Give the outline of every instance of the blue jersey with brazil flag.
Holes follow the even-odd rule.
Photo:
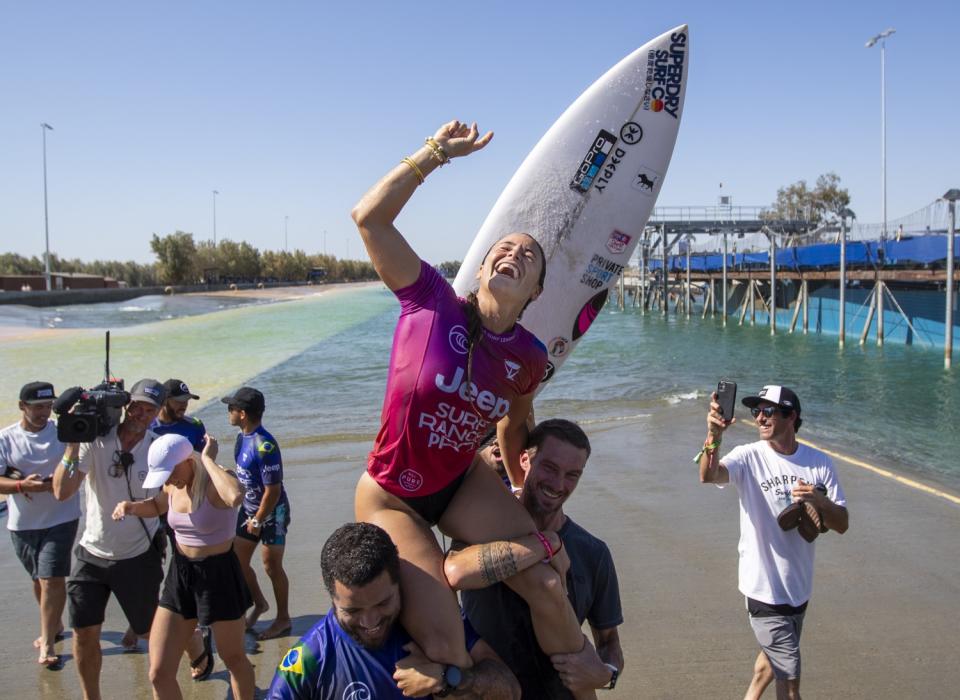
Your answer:
[[[288,652],[279,664],[267,695],[267,700],[402,700],[404,696],[392,678],[396,663],[409,654],[402,648],[412,640],[398,622],[380,650],[370,650],[360,645],[342,629],[331,608]],[[464,618],[464,626],[467,649],[471,649],[480,638]]]
[[[189,416],[184,417],[172,423],[163,423],[157,417],[151,424],[150,428],[156,435],[175,434],[185,437],[189,440],[196,451],[200,452],[204,449],[206,431],[203,423],[200,419]]]
[[[281,494],[277,506],[289,503],[282,485],[283,473],[280,449],[274,437],[259,425],[251,434],[239,433],[236,440],[234,454],[237,467],[237,477],[246,490],[243,503],[244,512],[251,517],[256,513],[260,505],[266,485],[281,484]]]

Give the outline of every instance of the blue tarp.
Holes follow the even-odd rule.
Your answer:
[[[848,266],[864,266],[869,265],[888,266],[938,263],[946,259],[946,235],[931,235],[894,241],[887,241],[883,244],[877,241],[856,241],[847,243],[846,258]],[[779,249],[776,256],[777,268],[794,270],[815,269],[834,269],[839,267],[840,257],[840,244],[815,244],[811,245]],[[732,255],[728,255],[728,270],[769,268],[769,252],[757,252]],[[716,272],[722,270],[724,257],[720,254],[695,254],[690,257],[690,270],[696,272]],[[688,268],[686,255],[671,255],[666,262],[671,272],[683,272]],[[649,269],[658,271],[663,265],[662,258],[650,258]],[[960,261],[960,235],[955,240],[955,254]]]

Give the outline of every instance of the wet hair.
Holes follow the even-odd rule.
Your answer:
[[[393,583],[399,583],[399,557],[397,547],[383,529],[373,524],[360,522],[345,524],[332,533],[324,545],[321,555],[321,567],[324,584],[329,594],[334,595],[335,582],[339,581],[343,586],[356,587],[365,586],[386,571]]]
[[[588,458],[590,456],[591,450],[589,439],[582,429],[574,422],[564,419],[548,419],[537,424],[534,429],[529,432],[526,449],[535,451],[541,447],[548,437],[553,437],[577,448],[585,450]]]
[[[479,309],[478,297],[476,292],[471,291],[461,305],[467,319],[468,350],[466,379],[468,387],[472,380],[472,361],[475,349],[482,338],[482,319]],[[538,241],[528,234],[523,234],[528,236],[534,243],[541,256],[542,264],[538,279],[538,287],[542,290],[544,285],[546,270],[546,257],[542,247]],[[492,250],[504,238],[500,238],[492,245],[485,254],[481,262],[481,266],[486,260]],[[518,317],[518,321],[527,307],[533,301],[532,297],[525,303]]]

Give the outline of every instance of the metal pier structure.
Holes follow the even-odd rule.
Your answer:
[[[619,304],[622,309],[628,294],[643,313],[655,308],[666,315],[672,302],[675,312],[690,316],[696,303],[702,304],[702,316],[717,314],[718,296],[723,326],[732,316],[727,304],[734,302],[739,324],[756,323],[757,307],[767,314],[771,334],[777,333],[778,313],[789,316],[789,333],[801,322],[802,333],[808,333],[811,294],[826,287],[837,290],[837,331],[841,348],[845,343],[847,332],[846,308],[849,294],[862,301],[855,317],[869,304],[859,343],[865,343],[875,319],[877,344],[883,346],[885,306],[900,315],[909,331],[907,343],[922,337],[893,292],[920,290],[944,292],[944,367],[951,368],[956,292],[953,263],[957,252],[955,205],[960,190],[950,190],[944,197],[904,218],[890,222],[887,236],[875,225],[859,225],[849,210],[829,224],[815,224],[804,219],[784,220],[772,217],[765,207],[717,206],[661,207],[654,210],[639,244],[634,265],[624,271],[619,282]]]

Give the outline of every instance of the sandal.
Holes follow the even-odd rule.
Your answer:
[[[203,669],[198,675],[192,676],[193,681],[197,682],[207,680],[214,669],[215,663],[212,651],[211,631],[209,627],[200,627],[203,644],[203,650],[199,656],[190,662],[191,669],[195,671],[203,667]]]

